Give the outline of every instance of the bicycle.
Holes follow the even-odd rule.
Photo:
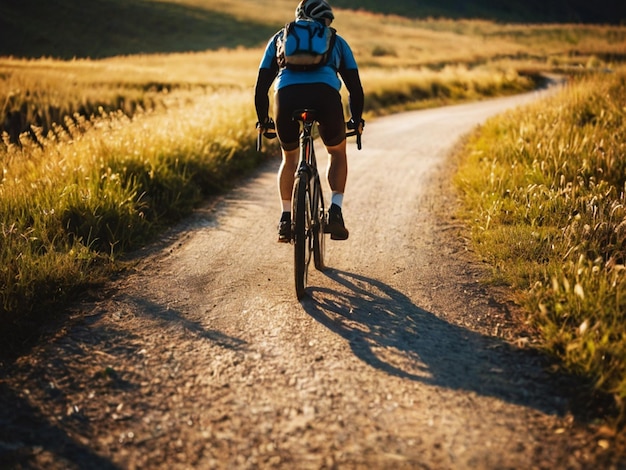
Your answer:
[[[299,161],[296,172],[292,196],[292,242],[294,246],[294,275],[296,294],[299,300],[305,296],[305,290],[307,286],[308,270],[312,256],[315,268],[320,271],[325,270],[325,234],[326,216],[323,193],[320,180],[314,146],[314,130],[316,122],[316,111],[312,109],[302,109],[294,112],[291,118],[300,122],[299,153]],[[270,130],[260,128],[260,124],[256,123],[259,130],[257,141],[257,151],[261,150],[263,136],[270,139],[276,137],[276,133]],[[349,130],[345,136],[356,136],[357,148],[362,149],[361,134],[356,128],[352,129],[352,123],[347,123]],[[273,129],[273,121],[267,128]]]

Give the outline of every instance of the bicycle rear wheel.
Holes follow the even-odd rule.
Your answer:
[[[311,209],[313,230],[313,246],[314,262],[316,269],[321,271],[325,269],[325,220],[324,205],[321,186],[319,179],[319,176],[316,176],[313,183],[313,197],[311,201]]]
[[[294,265],[295,285],[297,297],[300,300],[305,294],[305,289],[307,285],[308,266],[311,258],[312,241],[311,218],[310,206],[309,179],[307,173],[302,173],[297,176],[294,186],[293,200],[293,209],[292,211],[294,223],[293,235],[294,239]]]

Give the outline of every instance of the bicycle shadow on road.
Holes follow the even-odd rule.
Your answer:
[[[572,387],[572,378],[546,372],[547,359],[535,352],[518,348],[499,338],[487,336],[448,322],[414,304],[406,295],[380,281],[360,275],[330,269],[324,273],[339,285],[336,289],[310,287],[311,296],[302,302],[305,311],[327,328],[348,340],[354,354],[366,363],[393,376],[434,386],[467,391],[536,409],[548,414],[564,415],[568,411],[567,387]]]

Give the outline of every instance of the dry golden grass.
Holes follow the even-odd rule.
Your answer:
[[[40,135],[37,142],[23,137],[21,146],[6,142],[0,148],[0,161],[3,170],[0,188],[0,320],[15,319],[41,307],[43,301],[62,299],[75,288],[89,282],[101,272],[102,264],[111,262],[118,255],[146,241],[155,230],[187,214],[202,196],[226,187],[231,178],[253,167],[260,157],[254,150],[253,108],[246,106],[249,96],[239,91],[225,91],[196,96],[194,102],[154,112],[138,113],[131,119],[121,113],[105,114],[89,119],[75,118],[47,136]]]
[[[569,371],[589,377],[598,389],[614,395],[626,412],[626,357],[625,298],[623,293],[626,288],[626,201],[624,193],[626,163],[623,157],[626,149],[626,68],[610,74],[602,73],[576,80],[555,97],[491,120],[466,150],[469,155],[457,177],[464,196],[477,250],[493,267],[495,278],[513,287],[541,336],[544,348],[559,358]]]

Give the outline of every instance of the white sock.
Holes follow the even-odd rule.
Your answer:
[[[282,208],[283,212],[291,212],[291,200],[282,200]]]
[[[343,193],[336,192],[332,192],[331,197],[331,204],[334,204],[341,208],[342,207],[343,199]]]

